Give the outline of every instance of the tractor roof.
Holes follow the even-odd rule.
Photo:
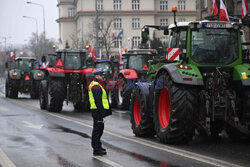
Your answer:
[[[15,52],[16,56],[15,55],[15,60],[23,59],[30,60],[36,60],[36,57],[32,51],[27,49],[22,49],[24,50],[20,50]]]
[[[86,49],[76,49],[70,48],[66,48],[64,49],[59,49],[55,51],[58,52],[77,52],[75,53],[83,52],[87,52]]]
[[[206,23],[217,24],[221,24],[225,25],[225,28],[233,28],[233,25],[236,23],[230,23],[222,21],[213,21],[203,20],[201,21],[197,21],[183,22],[179,22],[177,23],[177,27],[188,27],[192,24],[196,24],[205,25]],[[175,24],[171,24],[169,27],[169,29],[172,29],[176,27],[176,26]]]
[[[15,60],[36,60],[36,58],[32,57],[16,57]]]

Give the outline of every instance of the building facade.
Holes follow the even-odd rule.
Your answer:
[[[66,42],[67,41],[71,47],[84,47],[89,44],[95,44],[97,31],[96,28],[96,6],[98,11],[98,43],[104,54],[107,46],[110,47],[111,52],[117,52],[119,45],[123,48],[130,49],[139,46],[141,39],[141,28],[145,25],[168,25],[173,23],[174,19],[172,11],[172,6],[177,6],[178,11],[177,14],[177,21],[192,21],[196,20],[196,0],[174,0],[176,1],[168,0],[97,0],[97,5],[95,4],[95,0],[58,0],[59,18],[57,21],[59,24],[59,33],[63,48]],[[162,36],[162,42],[167,42],[167,37]],[[118,33],[122,34],[118,38]]]

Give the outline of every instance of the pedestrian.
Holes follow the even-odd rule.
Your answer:
[[[93,119],[93,123],[92,140],[91,142],[93,150],[93,155],[105,155],[107,154],[106,149],[103,148],[100,139],[103,133],[104,127],[104,125],[103,118],[112,114],[112,113],[108,100],[106,91],[100,83],[104,83],[104,75],[103,70],[97,70],[92,73],[96,76],[95,77],[93,81],[92,80],[88,88],[88,92],[90,105],[90,109]]]

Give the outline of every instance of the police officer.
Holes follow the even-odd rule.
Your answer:
[[[106,91],[100,83],[103,83],[104,76],[103,75],[103,70],[97,70],[92,73],[95,75],[95,79],[90,83],[88,90],[90,106],[91,114],[92,112],[93,121],[92,142],[91,142],[93,149],[93,154],[96,155],[106,155],[107,153],[105,149],[102,146],[100,139],[103,133],[104,127],[104,125],[103,118],[107,116],[112,114],[110,106],[108,100]]]

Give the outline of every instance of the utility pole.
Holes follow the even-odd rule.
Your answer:
[[[96,18],[95,22],[96,26],[96,41],[95,46],[96,44],[95,49],[96,47],[95,51],[95,55],[96,57],[99,52],[99,16],[97,2],[99,0],[95,0],[95,4],[96,14]]]
[[[4,45],[4,51],[7,52],[7,40],[11,38],[12,37],[0,37],[4,39],[4,43],[5,47]]]

